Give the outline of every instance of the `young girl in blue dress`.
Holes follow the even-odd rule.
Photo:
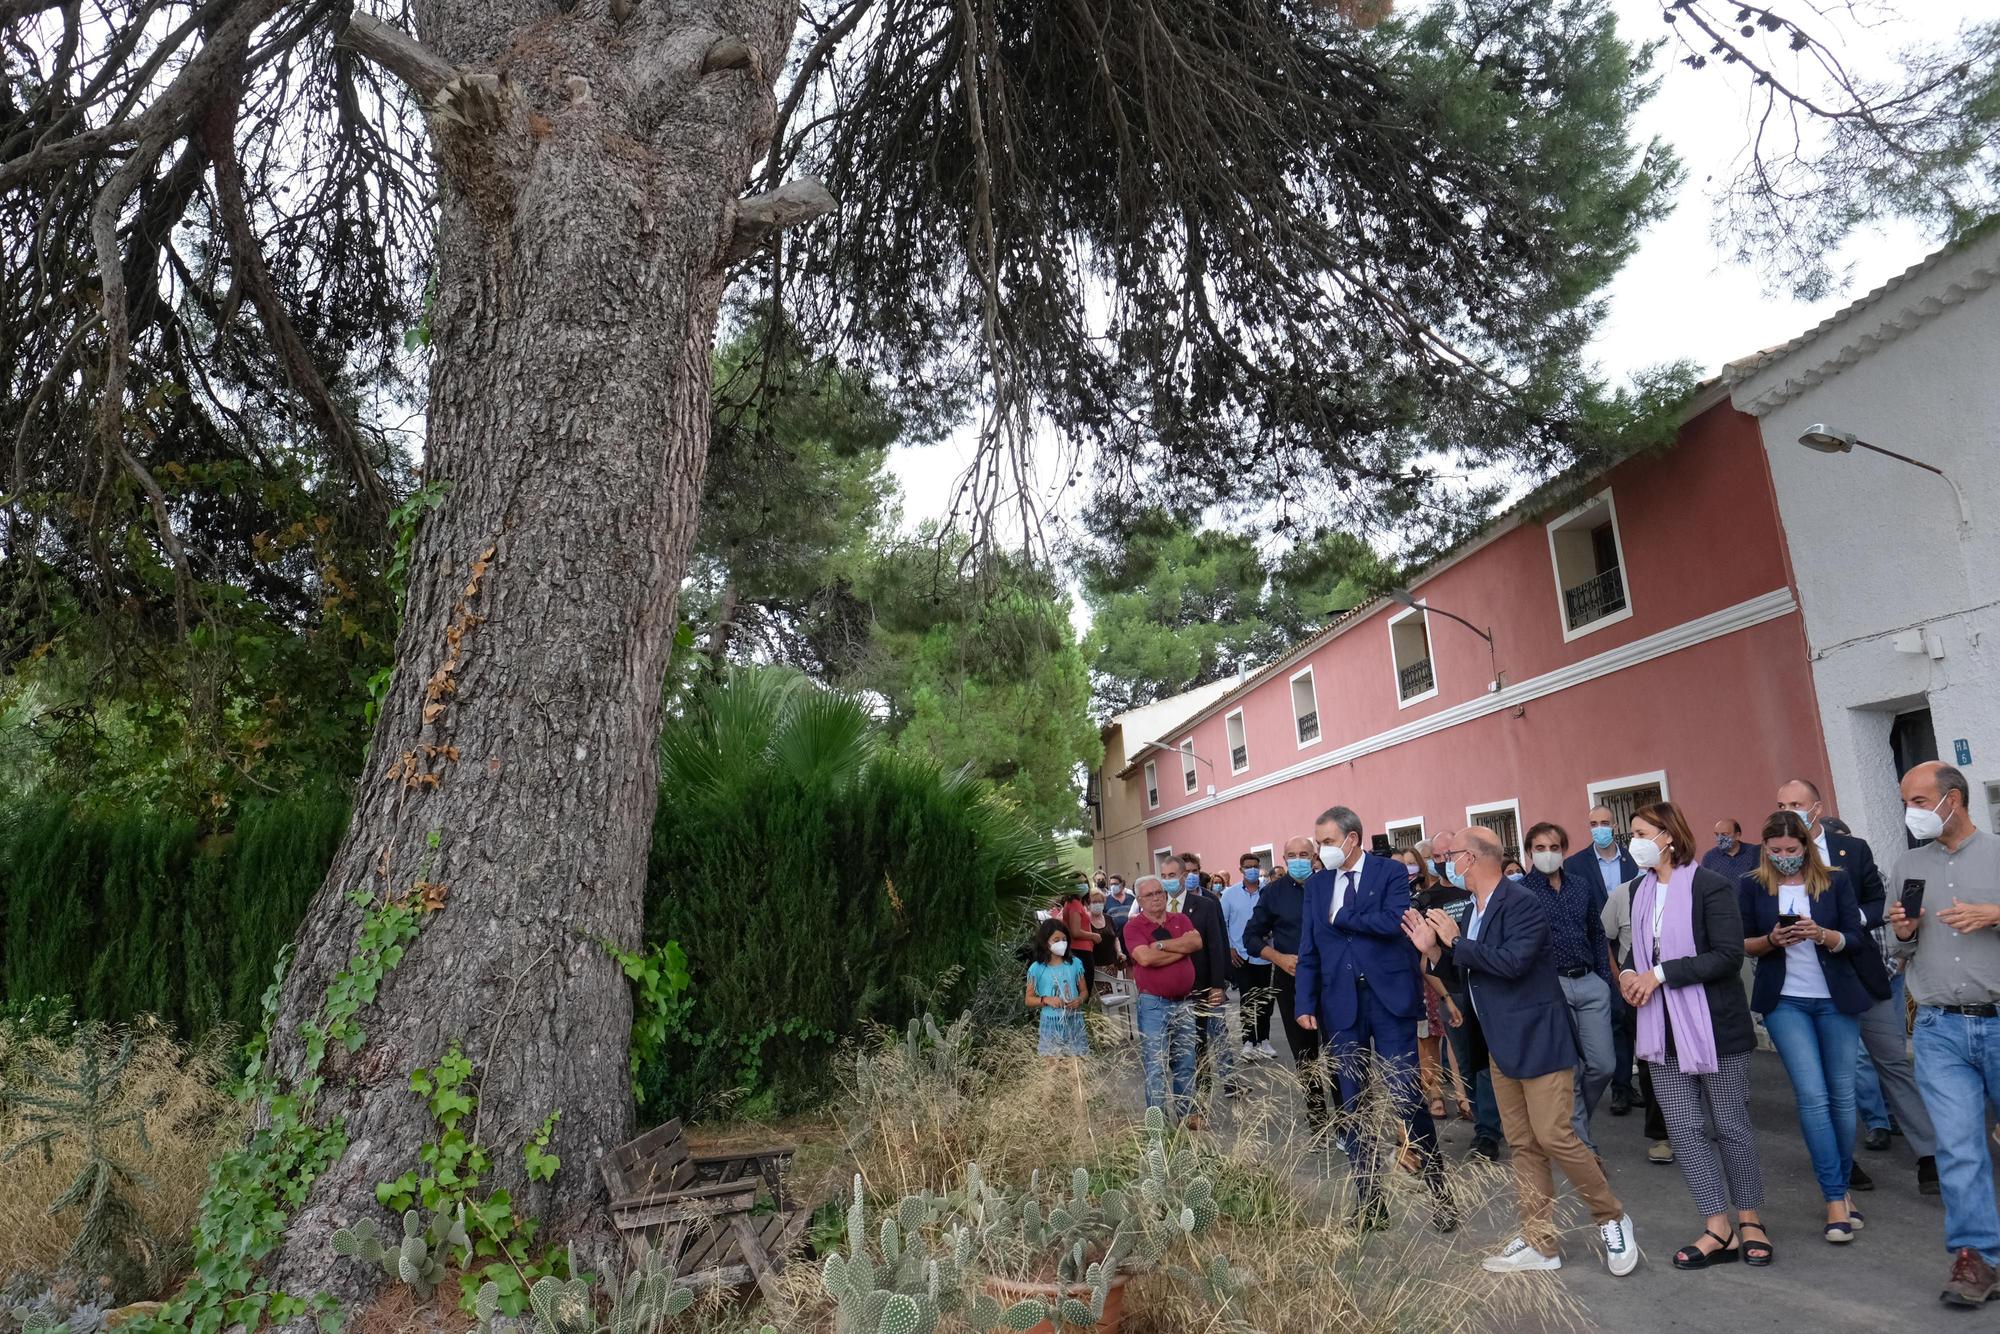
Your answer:
[[[1029,964],[1025,1000],[1029,1008],[1039,1010],[1040,1022],[1038,1052],[1044,1056],[1059,1057],[1088,1054],[1089,1046],[1082,1009],[1084,1002],[1083,969],[1079,961],[1068,956],[1068,936],[1060,919],[1052,918],[1042,923],[1036,937],[1035,961]]]

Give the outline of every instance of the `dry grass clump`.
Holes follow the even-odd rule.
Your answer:
[[[1212,1181],[1221,1219],[1207,1234],[1177,1243],[1160,1269],[1131,1278],[1123,1328],[1130,1334],[1186,1334],[1190,1331],[1464,1332],[1511,1327],[1583,1328],[1582,1311],[1552,1275],[1489,1275],[1478,1266],[1491,1228],[1467,1227],[1482,1240],[1431,1231],[1432,1198],[1419,1178],[1398,1172],[1387,1185],[1397,1227],[1365,1236],[1347,1222],[1353,1196],[1337,1132],[1315,1139],[1304,1125],[1302,1088],[1288,1064],[1260,1063],[1251,1095],[1210,1111],[1211,1132],[1173,1137],[1197,1153],[1200,1172]],[[924,1189],[943,1191],[963,1184],[965,1164],[977,1161],[990,1181],[1025,1190],[1035,1172],[1061,1183],[1076,1165],[1090,1169],[1096,1190],[1134,1180],[1144,1138],[1137,1100],[1138,1056],[1133,1046],[1101,1043],[1090,1057],[1052,1063],[1034,1055],[1034,1033],[991,1030],[945,1052],[895,1035],[855,1057],[841,1113],[849,1150],[871,1196],[885,1203]],[[1476,1159],[1449,1164],[1450,1189],[1470,1225],[1492,1211],[1511,1219],[1514,1188],[1510,1171]],[[833,1329],[834,1311],[810,1266],[796,1265],[787,1271],[785,1304],[750,1314],[786,1332]],[[1195,1271],[1221,1255],[1245,1282],[1232,1310],[1224,1312],[1175,1270]],[[1375,1072],[1357,1126],[1394,1143],[1401,1130]],[[948,1316],[939,1329],[956,1333],[964,1325]]]
[[[145,1115],[145,1142],[134,1125],[114,1131],[109,1144],[116,1156],[145,1177],[148,1187],[133,1192],[140,1216],[150,1235],[173,1245],[189,1238],[211,1165],[243,1132],[242,1111],[224,1090],[228,1034],[215,1033],[194,1048],[178,1043],[163,1025],[144,1020],[132,1029],[135,1050],[113,1104],[116,1111],[136,1110],[158,1100]],[[79,1210],[50,1217],[46,1207],[74,1182],[85,1164],[82,1138],[68,1135],[54,1144],[48,1161],[39,1149],[23,1153],[0,1165],[0,1277],[53,1268],[76,1237]],[[36,1063],[64,1078],[76,1076],[80,1041],[94,1041],[115,1052],[123,1033],[84,1027],[74,1040],[31,1039],[6,1048],[9,1038],[0,1030],[0,1069],[11,1086],[26,1084]],[[0,1088],[0,1152],[35,1133]]]

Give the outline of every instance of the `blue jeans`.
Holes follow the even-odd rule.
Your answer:
[[[1859,1018],[1839,1012],[1830,998],[1783,997],[1765,1017],[1765,1025],[1784,1064],[1795,1094],[1801,1128],[1823,1196],[1828,1202],[1846,1199],[1853,1162],[1855,1111],[1854,1079],[1859,1050]]]
[[[1137,999],[1136,1018],[1139,1035],[1147,1106],[1162,1108],[1172,1121],[1184,1118],[1192,1111],[1196,1063],[1194,1006],[1191,1000],[1172,1001],[1140,992]],[[1168,1065],[1171,1058],[1172,1104],[1168,1104]]]
[[[1446,1032],[1461,1071],[1474,1086],[1474,1137],[1492,1140],[1496,1145],[1504,1141],[1504,1133],[1495,1096],[1489,1067],[1483,1064],[1473,1071],[1470,1026],[1476,1020],[1467,993],[1452,994],[1452,1000],[1467,1021],[1456,1029],[1447,1025]]]
[[[1935,1126],[1937,1163],[1945,1212],[1945,1237],[1948,1253],[1968,1247],[1991,1263],[2000,1262],[2000,1209],[1996,1206],[1987,1141],[1988,1105],[2000,1105],[2000,1021],[1942,1012],[1932,1006],[1919,1007],[1914,1032],[1915,1074],[1921,1096]]]

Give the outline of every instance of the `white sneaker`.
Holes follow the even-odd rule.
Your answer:
[[[1268,1058],[1275,1058],[1278,1054],[1275,1049],[1269,1041],[1266,1040],[1258,1044],[1258,1051],[1261,1056]]]
[[[1253,1043],[1247,1041],[1242,1044],[1241,1055],[1244,1060],[1255,1060],[1260,1054],[1257,1048]]]
[[[1482,1268],[1489,1272],[1499,1273],[1559,1270],[1562,1266],[1560,1255],[1545,1255],[1529,1245],[1523,1237],[1515,1236],[1499,1253],[1483,1258]]]
[[[1628,1276],[1636,1268],[1639,1258],[1631,1217],[1627,1215],[1600,1225],[1600,1233],[1605,1246],[1607,1267],[1614,1277]]]

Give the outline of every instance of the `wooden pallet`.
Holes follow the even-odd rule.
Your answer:
[[[793,1208],[783,1177],[796,1148],[788,1144],[715,1155],[692,1155],[680,1122],[675,1119],[616,1149],[600,1163],[610,1193],[613,1222],[635,1259],[651,1248],[670,1261],[684,1283],[696,1289],[713,1286],[740,1287],[755,1281],[774,1304],[779,1298],[776,1277],[808,1221],[811,1211]]]

